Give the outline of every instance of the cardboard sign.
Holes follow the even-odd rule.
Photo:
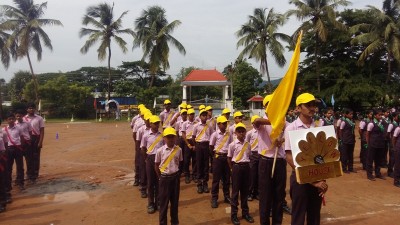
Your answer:
[[[338,150],[338,142],[336,136],[335,131],[333,126],[325,126],[323,127],[319,127],[301,130],[289,131],[289,136],[295,167],[297,182],[301,184],[313,182],[330,178],[334,178],[343,175],[340,160],[340,153]]]

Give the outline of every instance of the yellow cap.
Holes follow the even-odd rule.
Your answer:
[[[316,100],[314,96],[312,94],[308,93],[304,93],[300,95],[296,98],[296,106],[313,101],[315,101]]]
[[[160,118],[159,117],[159,116],[154,115],[150,117],[150,123],[154,123],[161,122]]]
[[[200,110],[199,115],[204,114],[202,113],[207,113],[208,115],[208,112],[207,111],[203,109],[204,110]]]
[[[194,107],[192,105],[188,104],[186,108],[188,109],[192,109]]]
[[[210,106],[208,106],[204,108],[206,109],[204,110],[208,111],[214,109]]]
[[[150,110],[144,107],[140,110],[140,115],[145,115],[146,113],[151,112]]]
[[[180,112],[181,114],[186,113],[187,113],[187,110],[186,109],[182,109]]]
[[[224,108],[222,112],[222,114],[224,114],[231,113],[231,112],[228,108]]]
[[[243,128],[246,129],[246,126],[242,123],[237,123],[235,126],[235,130],[239,128]]]
[[[233,116],[234,118],[243,116],[243,115],[240,111],[236,111],[238,112],[235,112]]]
[[[268,103],[269,103],[273,96],[273,94],[271,94],[266,96],[265,96],[263,100],[263,106],[264,106]]]
[[[187,114],[189,115],[190,114],[195,114],[195,110],[192,108],[191,108],[187,110]]]
[[[205,105],[200,105],[199,108],[199,110],[201,110],[205,109]]]
[[[251,117],[251,123],[253,123],[256,119],[261,118],[260,116],[256,115],[255,115]]]
[[[164,137],[169,135],[173,135],[176,136],[176,131],[175,129],[171,127],[168,127],[164,129],[163,134]]]
[[[143,106],[144,107],[146,106],[143,104],[139,104],[138,107],[140,110]]]
[[[168,99],[167,98],[164,102],[164,105],[169,104],[171,104],[171,101]]]
[[[183,103],[180,104],[180,108],[182,109],[186,109],[187,108],[187,104],[183,102]]]
[[[218,117],[217,118],[217,123],[223,123],[228,122],[228,121],[225,116],[220,116]]]
[[[144,120],[148,120],[152,117],[150,116],[153,116],[151,112],[146,112],[144,115]]]

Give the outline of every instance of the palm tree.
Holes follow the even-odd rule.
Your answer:
[[[317,82],[318,94],[320,91],[320,72],[319,67],[320,49],[319,45],[323,42],[327,42],[328,32],[328,24],[332,24],[336,29],[346,30],[346,26],[336,20],[336,14],[335,10],[340,6],[346,6],[350,4],[350,2],[346,0],[290,0],[289,3],[294,5],[298,8],[287,11],[288,16],[295,15],[297,19],[303,21],[300,27],[296,30],[295,35],[301,30],[307,33],[311,33],[314,37],[315,41],[315,53],[314,51],[316,70]]]
[[[50,38],[42,28],[43,26],[50,25],[57,25],[62,26],[62,23],[58,20],[42,18],[44,14],[44,11],[47,7],[47,2],[39,4],[34,4],[33,0],[14,0],[15,7],[7,5],[1,5],[0,7],[4,12],[6,19],[0,26],[4,30],[9,30],[11,32],[6,45],[8,49],[16,48],[16,57],[20,58],[27,57],[29,64],[35,91],[35,99],[37,104],[39,100],[38,83],[33,68],[29,52],[32,48],[36,52],[38,61],[40,61],[42,57],[42,44],[51,50],[53,49]]]
[[[170,68],[169,61],[169,51],[170,49],[168,44],[171,44],[178,49],[179,52],[185,55],[186,51],[183,45],[170,34],[182,23],[178,20],[175,20],[169,24],[166,18],[165,11],[161,6],[150,6],[147,10],[143,10],[141,16],[136,19],[135,26],[136,36],[134,42],[134,48],[142,46],[143,52],[142,60],[148,59],[150,67],[151,80],[149,86],[152,87],[157,71],[162,67],[164,71]]]
[[[237,47],[244,46],[244,48],[241,52],[238,58],[241,59],[246,55],[248,55],[250,59],[254,57],[257,61],[260,61],[260,69],[262,74],[267,74],[269,92],[272,86],[268,66],[267,51],[269,51],[279,66],[282,67],[286,64],[286,60],[284,56],[284,48],[278,40],[282,40],[289,43],[291,39],[289,35],[277,32],[280,27],[284,25],[287,20],[287,16],[274,12],[273,8],[271,8],[266,15],[266,9],[256,8],[253,15],[249,15],[249,21],[244,24],[239,31],[236,32],[237,37],[241,39],[237,42]]]
[[[392,61],[395,60],[400,63],[400,34],[399,7],[393,0],[385,0],[383,10],[379,10],[378,8],[372,6],[368,6],[367,12],[375,18],[372,23],[364,23],[353,26],[350,30],[353,34],[357,34],[350,43],[355,44],[362,44],[367,46],[360,56],[358,62],[360,65],[364,65],[364,62],[367,61],[372,54],[377,53],[383,50],[386,52],[386,57],[388,68],[388,72],[385,83],[388,84],[392,75]]]
[[[98,54],[98,59],[101,61],[105,59],[108,51],[108,69],[109,73],[108,80],[108,99],[110,99],[111,83],[111,67],[110,63],[111,59],[111,40],[113,39],[122,50],[125,54],[127,51],[126,42],[123,38],[117,35],[124,34],[128,34],[134,36],[134,32],[130,29],[121,29],[122,25],[122,18],[129,12],[125,10],[115,22],[113,13],[114,3],[111,7],[108,3],[102,3],[95,6],[88,7],[81,23],[86,26],[91,25],[97,29],[81,28],[80,33],[80,37],[89,35],[89,37],[82,48],[80,49],[81,53],[86,54],[91,47],[97,42],[101,40],[100,46],[97,50]]]

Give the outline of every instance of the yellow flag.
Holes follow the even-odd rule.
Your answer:
[[[267,110],[268,118],[271,123],[272,127],[272,131],[270,137],[272,141],[276,140],[281,133],[284,127],[285,123],[285,119],[286,113],[291,101],[296,81],[299,62],[300,56],[300,49],[302,34],[302,32],[300,32],[292,58],[288,69],[285,75],[276,89],[273,94],[273,96],[268,105]]]

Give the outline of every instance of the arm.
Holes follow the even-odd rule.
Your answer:
[[[393,136],[392,139],[392,143],[393,149],[396,145],[397,139],[398,138]]]
[[[371,131],[367,131],[366,134],[366,144],[368,145],[369,144],[370,132]]]
[[[161,175],[159,168],[160,164],[160,162],[156,162],[154,167],[156,174],[158,178],[159,180]]]
[[[270,121],[267,119],[261,118],[257,118],[254,122],[255,126],[266,125],[271,125]]]
[[[293,159],[292,151],[291,150],[287,150],[285,151],[286,153],[286,158],[287,162],[291,167],[294,171],[295,167]]]
[[[232,157],[228,157],[227,159],[230,170],[232,171]]]
[[[42,148],[43,144],[44,134],[45,134],[44,129],[44,127],[41,127],[40,130],[40,136],[38,144],[38,148]]]

